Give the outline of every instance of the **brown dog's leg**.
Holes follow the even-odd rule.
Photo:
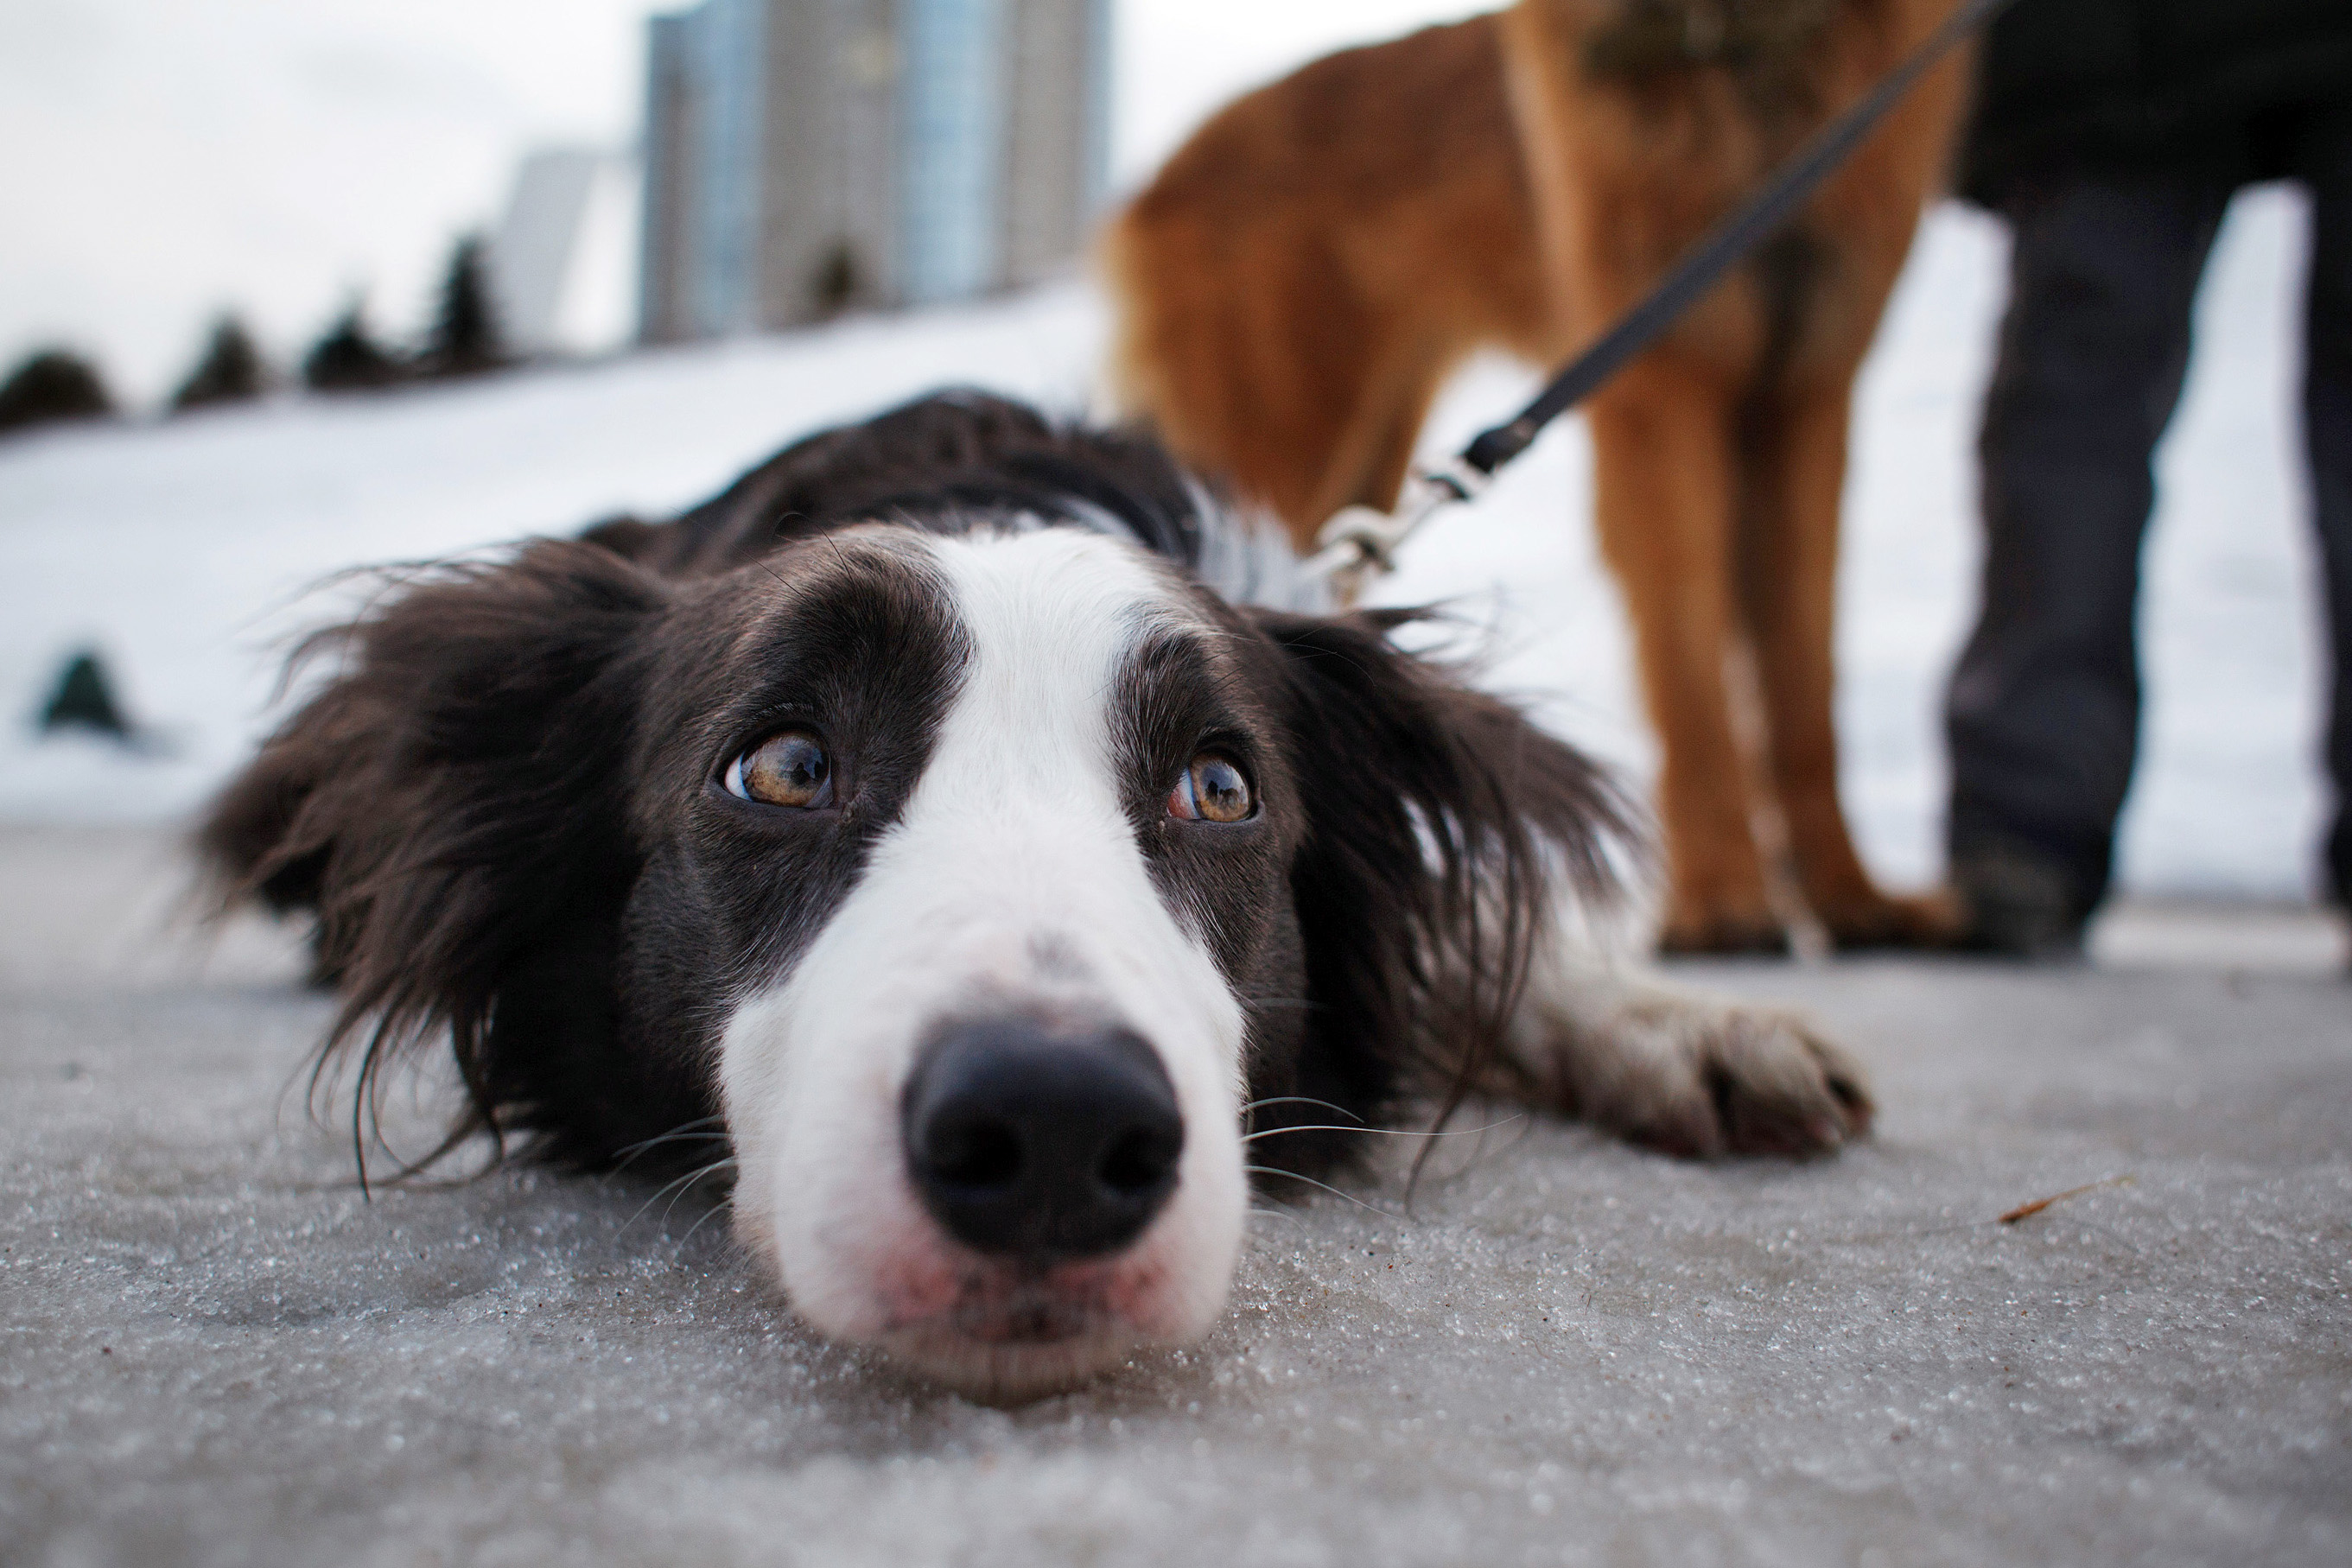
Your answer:
[[[1942,898],[1891,898],[1875,887],[1853,849],[1838,794],[1838,750],[1834,727],[1834,612],[1841,497],[1846,467],[1851,374],[1774,396],[1750,413],[1745,424],[1748,494],[1743,517],[1739,582],[1763,695],[1770,770],[1803,894],[1839,948],[1931,945],[1948,939],[1957,926],[1955,911]]]
[[[1357,504],[1385,511],[1397,502],[1417,436],[1443,377],[1444,366],[1424,356],[1401,356],[1363,384],[1311,507],[1291,523],[1294,541],[1301,550],[1313,550],[1322,525],[1342,507]]]
[[[1725,670],[1734,616],[1730,524],[1736,493],[1727,396],[1709,380],[1652,358],[1630,367],[1591,404],[1591,424],[1596,450],[1596,510],[1602,546],[1622,590],[1634,627],[1646,702],[1664,752],[1658,800],[1669,864],[1669,897],[1660,945],[1668,952],[1785,951],[1785,931],[1771,907],[1753,834],[1748,775],[1734,733]]]
[[[1211,270],[1233,258],[1196,257],[1218,287],[1179,297],[1188,311],[1144,325],[1143,318],[1167,302],[1129,280],[1131,340],[1122,350],[1130,407],[1154,417],[1162,437],[1180,456],[1277,514],[1298,549],[1310,551],[1322,524],[1341,507],[1360,503],[1384,508],[1394,502],[1419,428],[1444,370],[1443,359],[1412,350],[1410,322],[1354,293],[1327,258],[1310,253],[1255,255],[1258,265]],[[1179,236],[1125,239],[1129,279],[1141,277],[1141,257],[1163,267],[1182,259]],[[1183,287],[1199,291],[1198,277],[1187,277]]]

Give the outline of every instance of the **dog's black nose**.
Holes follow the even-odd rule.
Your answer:
[[[1172,1085],[1157,1054],[1143,1039],[1120,1029],[1082,1035],[1055,1034],[1025,1021],[1002,1020],[957,1027],[933,1042],[919,1061],[903,1100],[902,1133],[909,1171],[931,1214],[955,1239],[982,1252],[1036,1262],[1097,1256],[1123,1247],[1142,1230],[1174,1190],[1184,1132]]]

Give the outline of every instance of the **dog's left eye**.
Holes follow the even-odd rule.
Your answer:
[[[821,740],[804,730],[787,730],[773,736],[736,758],[730,765],[722,780],[728,792],[741,799],[781,807],[812,809],[830,803],[833,795],[831,761]]]
[[[1250,785],[1236,765],[1215,753],[1202,753],[1192,759],[1177,781],[1167,800],[1168,815],[1181,820],[1229,823],[1241,821],[1255,814],[1255,805]]]

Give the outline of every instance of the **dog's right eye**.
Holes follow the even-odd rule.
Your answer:
[[[727,768],[722,783],[729,793],[744,800],[787,808],[812,809],[829,804],[833,797],[831,762],[821,740],[804,730],[788,730],[771,737],[735,758]]]
[[[1165,803],[1171,818],[1228,824],[1239,822],[1255,814],[1255,805],[1247,779],[1234,763],[1215,753],[1205,752],[1194,758],[1174,785]]]

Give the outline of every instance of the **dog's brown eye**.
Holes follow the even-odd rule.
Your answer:
[[[1248,781],[1234,764],[1222,756],[1205,752],[1192,759],[1170,793],[1167,805],[1170,815],[1181,820],[1232,823],[1245,820],[1255,813],[1255,802]]]
[[[806,731],[790,730],[772,736],[731,762],[723,779],[727,790],[739,798],[777,806],[807,809],[829,804],[832,797],[830,759],[821,741]]]

